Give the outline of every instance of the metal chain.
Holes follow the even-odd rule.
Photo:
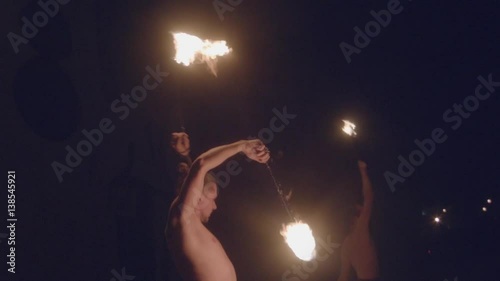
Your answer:
[[[284,207],[291,219],[294,221],[296,220],[292,213],[292,212],[289,206],[288,205],[287,200],[286,200],[281,187],[281,184],[278,183],[269,164],[270,163],[266,163],[266,166],[272,178],[277,191]]]

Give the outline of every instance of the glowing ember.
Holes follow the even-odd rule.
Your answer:
[[[314,258],[316,253],[315,248],[316,245],[315,240],[312,234],[312,231],[308,225],[299,221],[284,226],[280,233],[284,237],[286,242],[298,258],[305,261],[308,261]]]
[[[490,204],[492,203],[492,200],[491,199],[487,199],[487,203]]]
[[[347,120],[342,120],[344,123],[344,127],[342,129],[347,135],[351,136],[356,135],[355,129],[356,125],[353,123]]]
[[[483,212],[487,212],[487,208],[485,207],[482,208]]]
[[[435,217],[434,220],[436,223],[440,223],[440,218],[439,217]]]
[[[193,63],[206,63],[212,73],[216,76],[216,67],[217,57],[227,55],[232,50],[226,45],[226,41],[221,41],[203,40],[195,36],[184,33],[173,33],[176,54],[174,60],[178,63],[188,66]]]
[[[445,209],[442,210],[444,214],[445,213],[448,211]]]

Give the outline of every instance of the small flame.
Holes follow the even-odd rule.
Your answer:
[[[226,41],[221,41],[203,40],[195,36],[184,33],[173,33],[176,52],[174,60],[178,63],[187,66],[193,63],[206,63],[209,68],[214,75],[217,76],[216,67],[217,57],[225,55],[232,51],[226,44]]]
[[[355,131],[356,125],[353,123],[347,120],[342,120],[344,123],[344,127],[342,129],[347,135],[352,136],[358,134]]]
[[[286,242],[298,258],[305,261],[310,261],[315,257],[316,253],[315,249],[316,245],[315,240],[312,234],[312,231],[308,225],[299,221],[294,223],[290,223],[283,227],[280,233],[285,239]]]

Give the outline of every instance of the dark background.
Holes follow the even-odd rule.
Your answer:
[[[388,1],[244,1],[220,19],[211,1],[73,1],[61,6],[58,14],[15,54],[6,35],[11,32],[21,35],[22,17],[40,10],[35,1],[5,1],[2,9],[1,79],[2,111],[1,164],[3,171],[16,170],[16,275],[6,272],[7,239],[0,241],[2,267],[0,280],[111,280],[123,267],[134,280],[176,280],[163,238],[163,228],[173,193],[175,159],[169,150],[169,134],[180,129],[178,108],[181,106],[194,157],[211,147],[254,136],[269,125],[274,108],[298,115],[268,144],[274,158],[272,169],[286,190],[293,189],[292,207],[313,229],[315,236],[341,243],[346,234],[345,221],[347,211],[361,194],[352,142],[340,131],[341,119],[348,118],[358,125],[358,147],[370,170],[376,194],[372,228],[379,252],[383,280],[498,280],[499,253],[498,193],[499,88],[456,130],[443,121],[442,113],[474,92],[480,75],[500,81],[498,1],[401,1],[403,10],[348,64],[338,45],[343,41],[353,45],[354,26],[364,27],[372,18],[369,11],[386,9]],[[225,248],[236,269],[239,280],[281,280],[283,272],[300,263],[279,236],[279,228],[287,219],[265,167],[236,157],[243,170],[220,194],[217,210],[208,225]],[[202,66],[182,67],[173,62],[172,31],[184,31],[204,38],[225,39],[234,51],[219,61],[217,79]],[[390,190],[384,177],[384,171],[397,172],[399,154],[406,158],[416,147],[413,140],[429,138],[434,128],[443,128],[449,138],[403,183],[396,184],[396,192]],[[67,145],[74,148],[84,137],[80,131],[97,128],[101,118],[111,118],[116,128],[60,183],[51,166],[54,160],[64,164]],[[111,102],[141,83],[148,65],[171,73],[123,122],[110,109]],[[309,274],[309,280],[336,280],[340,263],[338,250]],[[446,207],[441,225],[432,221]],[[481,211],[488,197],[493,200],[486,213]],[[6,209],[6,187],[1,207]],[[6,224],[6,211],[0,218]]]

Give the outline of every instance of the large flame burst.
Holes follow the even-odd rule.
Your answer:
[[[211,72],[216,76],[217,74],[216,63],[218,57],[223,56],[231,52],[231,49],[227,46],[226,41],[203,40],[195,36],[184,33],[173,33],[174,41],[176,52],[174,60],[178,63],[188,66],[193,63],[206,63]]]
[[[280,233],[285,239],[286,242],[298,258],[305,261],[310,261],[315,257],[316,253],[315,249],[316,245],[312,232],[308,224],[306,224],[300,221],[295,221],[297,222],[287,224],[286,226],[284,225]]]

